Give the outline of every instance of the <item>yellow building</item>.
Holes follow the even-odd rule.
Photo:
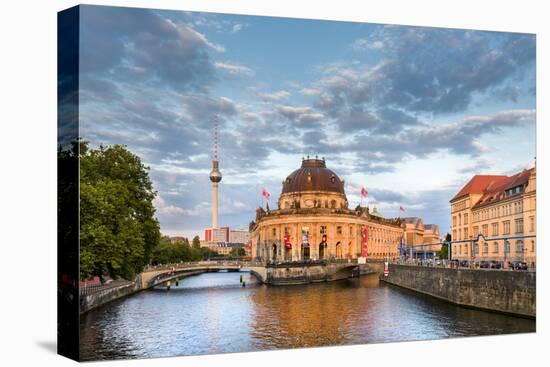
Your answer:
[[[368,259],[383,259],[398,257],[398,248],[403,231],[399,220],[387,219],[369,214],[368,208],[358,206],[354,209],[349,209],[343,181],[331,170],[327,168],[324,159],[303,159],[301,167],[290,174],[282,183],[282,192],[278,200],[277,209],[268,211],[258,208],[255,221],[251,223],[251,253],[253,257],[265,261],[294,261],[326,259],[354,259],[363,255]],[[366,247],[362,238],[366,239]]]
[[[414,256],[424,255],[425,251],[428,257],[434,257],[437,252],[441,249],[439,227],[434,224],[425,224],[421,218],[415,217],[406,217],[401,219],[404,231],[405,243],[406,248],[413,247]],[[425,245],[430,243],[431,245],[421,247],[418,245]]]
[[[491,260],[503,262],[506,267],[507,261],[518,260],[527,262],[530,267],[536,267],[536,238],[531,236],[536,235],[536,167],[518,173],[512,176],[486,175],[475,175],[451,200],[451,224],[453,241],[476,240],[481,233],[487,240],[480,238],[479,242],[472,241],[452,244],[452,258],[460,260]]]

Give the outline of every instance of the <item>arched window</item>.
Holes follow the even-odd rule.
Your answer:
[[[494,253],[498,253],[499,251],[499,246],[498,242],[494,242],[494,247],[493,251]]]
[[[522,240],[518,240],[516,243],[516,252],[518,253],[522,253],[524,248],[524,244]]]
[[[504,250],[506,254],[509,254],[510,252],[510,242],[506,240],[505,241],[505,248]]]
[[[336,208],[336,200],[332,200],[331,203],[331,208]]]

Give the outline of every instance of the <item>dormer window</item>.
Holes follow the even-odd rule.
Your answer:
[[[330,178],[331,183],[335,183],[335,177],[333,174]]]

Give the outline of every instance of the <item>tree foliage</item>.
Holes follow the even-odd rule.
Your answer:
[[[126,147],[121,145],[101,146],[97,149],[90,149],[87,142],[80,142],[80,274],[81,278],[97,275],[101,277],[108,275],[114,278],[123,277],[128,279],[142,270],[144,266],[150,262],[152,253],[160,239],[160,230],[158,221],[154,216],[155,210],[152,202],[156,195],[148,174],[148,167],[144,166],[139,157],[129,151]]]
[[[154,249],[152,259],[152,263],[156,265],[159,264],[165,264],[192,261],[197,261],[203,259],[203,253],[200,248],[196,248],[190,245],[188,239],[186,238],[182,240],[172,241],[169,237],[165,236],[160,239],[159,246]]]
[[[446,244],[442,244],[440,251],[438,253],[438,257],[441,259],[447,259],[448,257],[449,251],[449,247],[448,243],[444,243]],[[448,232],[445,239],[445,242],[450,242],[451,240],[451,236]]]
[[[246,254],[245,249],[242,247],[234,247],[231,249],[230,256],[236,256],[234,257],[241,256],[245,256]]]

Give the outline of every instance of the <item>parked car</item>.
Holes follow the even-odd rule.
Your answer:
[[[490,268],[490,264],[489,261],[480,261],[479,266],[479,268],[489,269]]]
[[[459,266],[462,267],[469,267],[469,261],[467,260],[462,260],[459,262]]]
[[[513,270],[527,270],[528,268],[528,266],[526,262],[520,261],[511,261],[507,264],[509,264],[509,268],[510,268]]]
[[[435,261],[435,265],[440,266],[442,265],[442,261],[438,259],[436,260]]]
[[[493,269],[501,269],[502,267],[502,266],[501,262],[497,261],[491,261],[490,264],[490,268]]]

